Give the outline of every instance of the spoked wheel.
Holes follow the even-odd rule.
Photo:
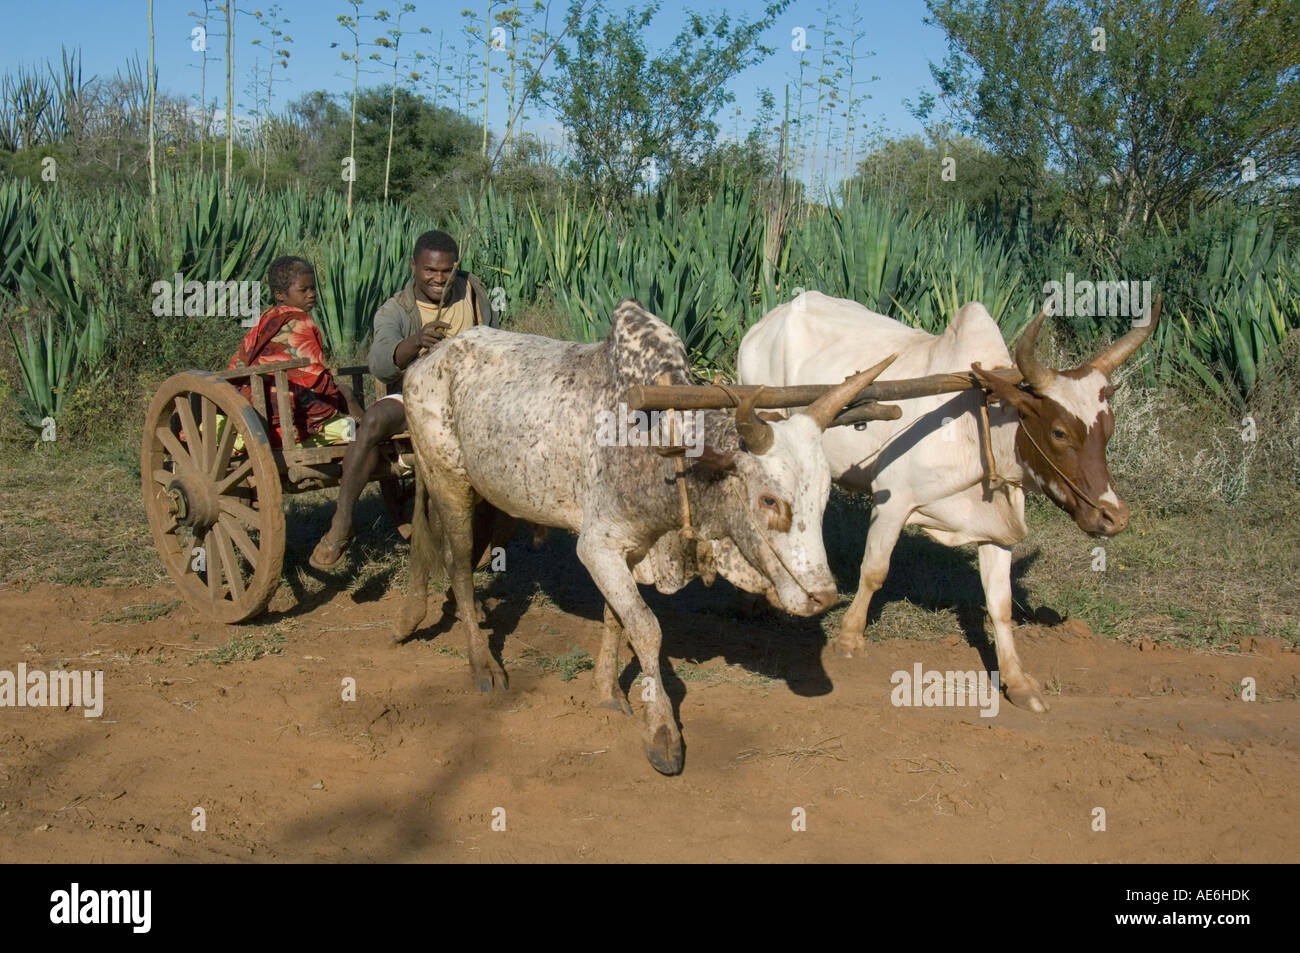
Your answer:
[[[219,622],[238,623],[262,612],[280,583],[286,536],[280,480],[272,450],[259,416],[231,384],[198,370],[173,375],[160,388],[149,407],[143,435],[141,471],[145,506],[156,547],[168,572],[190,604]],[[236,436],[242,438],[243,449],[235,451]],[[217,414],[225,416],[224,426],[219,426]]]

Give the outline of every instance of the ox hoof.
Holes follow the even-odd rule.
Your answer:
[[[645,747],[647,758],[656,771],[667,776],[674,776],[681,773],[684,761],[683,748],[680,737],[673,737],[667,726],[661,726],[650,741]]]
[[[1027,676],[1025,682],[1017,686],[1007,685],[1007,698],[1015,707],[1038,713],[1045,713],[1051,709],[1042,695],[1041,690],[1035,680]]]
[[[473,679],[479,691],[485,693],[489,693],[495,690],[504,691],[508,689],[508,680],[503,668],[494,662],[472,671]]]
[[[862,657],[866,651],[866,641],[862,633],[849,633],[841,632],[834,642],[836,654],[846,658],[855,657]]]
[[[601,707],[622,713],[629,716],[633,713],[630,704],[626,698],[620,697],[611,698],[598,700],[597,704]]]

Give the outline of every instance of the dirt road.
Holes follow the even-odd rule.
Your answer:
[[[1003,704],[992,719],[973,708],[896,707],[889,702],[894,671],[981,669],[980,652],[957,636],[941,642],[895,639],[871,645],[867,659],[840,659],[821,647],[821,629],[769,619],[734,620],[728,604],[707,615],[659,607],[687,749],[685,772],[675,779],[658,776],[641,755],[638,721],[589,704],[590,671],[563,681],[565,665],[598,645],[597,604],[575,613],[550,604],[487,604],[490,621],[502,631],[510,691],[490,697],[471,690],[459,629],[438,624],[407,645],[391,648],[386,627],[399,595],[358,603],[342,592],[304,611],[293,608],[238,629],[207,622],[183,604],[169,609],[174,589],[40,587],[0,592],[0,669],[104,671],[103,714],[89,719],[78,708],[0,708],[0,836],[6,861],[868,861],[1281,862],[1300,856],[1300,654],[1261,641],[1241,655],[1128,645],[1096,636],[1080,622],[1018,630],[1022,658],[1050,692],[1051,713],[1037,716]],[[230,655],[280,654],[216,665],[202,656],[223,645]],[[1256,701],[1240,698],[1245,677],[1255,678]],[[348,679],[355,679],[356,701],[344,700]]]

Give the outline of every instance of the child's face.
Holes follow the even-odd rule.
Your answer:
[[[294,276],[287,292],[275,294],[276,303],[282,305],[288,305],[310,313],[315,306],[317,295],[315,275],[307,271]]]

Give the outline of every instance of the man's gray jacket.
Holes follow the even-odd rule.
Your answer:
[[[386,394],[401,393],[402,370],[394,362],[394,351],[401,341],[413,335],[422,325],[415,297],[414,282],[410,279],[404,288],[385,302],[375,313],[373,337],[368,356],[368,365],[371,373],[386,384]],[[464,278],[473,291],[476,306],[475,323],[497,328],[497,318],[486,289],[479,278],[466,271],[457,271],[457,284]],[[447,304],[452,305],[461,298],[453,286],[453,297]]]

